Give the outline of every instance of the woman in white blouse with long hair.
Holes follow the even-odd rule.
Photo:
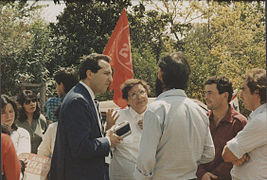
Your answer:
[[[21,154],[22,153],[30,153],[31,151],[31,147],[30,136],[28,132],[28,131],[23,128],[19,127],[16,126],[15,121],[17,119],[18,115],[17,106],[15,102],[9,96],[5,95],[1,95],[1,124],[5,125],[9,127],[11,132],[11,135],[10,135],[14,145],[17,155]]]
[[[116,122],[116,125],[124,121],[129,121],[131,129],[131,134],[123,139],[120,144],[115,146],[112,151],[113,155],[109,169],[110,180],[136,180],[133,176],[134,171],[139,149],[140,139],[141,141],[143,119],[145,111],[146,111],[148,102],[148,96],[150,92],[150,88],[146,82],[142,80],[136,79],[129,79],[121,86],[122,96],[128,103],[128,108],[124,109],[120,109],[118,113],[119,117]]]

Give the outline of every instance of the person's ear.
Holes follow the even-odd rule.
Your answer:
[[[86,75],[88,79],[92,79],[93,73],[91,70],[87,70],[86,73]]]
[[[224,95],[227,100],[228,100],[229,94],[229,92],[225,92]]]
[[[159,80],[162,81],[162,75],[163,73],[159,67],[157,78],[158,77]]]
[[[257,89],[251,94],[257,94],[259,97],[259,89]]]

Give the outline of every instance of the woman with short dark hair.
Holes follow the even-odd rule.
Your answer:
[[[150,92],[150,88],[145,81],[138,79],[127,79],[121,87],[122,95],[123,99],[127,100],[128,108],[124,109],[121,109],[118,111],[119,117],[116,122],[116,125],[124,121],[128,121],[130,125],[131,129],[131,134],[123,139],[120,143],[115,146],[113,150],[113,157],[109,168],[110,172],[110,180],[134,180],[133,173],[134,173],[136,161],[137,159],[142,132],[143,126],[143,120],[144,114],[147,108],[148,100],[148,96]]]

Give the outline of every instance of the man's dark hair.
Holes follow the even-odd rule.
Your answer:
[[[190,66],[185,56],[182,52],[174,52],[163,57],[159,60],[158,65],[163,73],[162,76],[163,84],[164,88],[168,89],[172,89],[172,88],[185,90],[187,88],[190,72],[191,74]]]
[[[80,66],[79,71],[80,78],[81,80],[86,78],[87,77],[86,74],[87,70],[91,70],[94,74],[95,73],[101,68],[99,65],[99,61],[102,60],[107,61],[105,62],[110,62],[110,57],[102,54],[93,53],[87,56],[83,57],[82,56],[82,61]]]
[[[233,92],[232,84],[227,77],[223,76],[213,76],[211,77],[203,84],[206,85],[216,84],[216,87],[220,95],[221,94],[225,92],[228,92],[229,96],[228,97],[228,103],[230,102],[232,98]]]
[[[246,73],[245,81],[251,93],[251,94],[255,92],[255,90],[259,89],[260,103],[262,104],[266,103],[266,70],[257,68],[254,68]]]
[[[78,75],[73,68],[62,68],[60,69],[56,72],[55,73],[54,78],[57,83],[58,84],[63,83],[64,89],[65,94],[67,94],[72,87],[78,83]]]

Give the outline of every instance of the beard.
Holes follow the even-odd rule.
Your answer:
[[[160,80],[160,79],[157,78],[156,81],[155,88],[156,96],[159,96],[163,91],[163,84]]]

